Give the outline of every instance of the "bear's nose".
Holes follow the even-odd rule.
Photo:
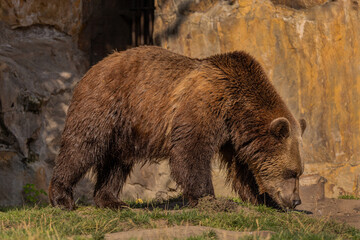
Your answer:
[[[294,208],[299,205],[301,204],[301,200],[299,199],[297,200],[293,200],[293,208]]]

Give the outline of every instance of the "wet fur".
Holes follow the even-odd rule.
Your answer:
[[[221,153],[224,167],[228,170],[228,180],[242,199],[255,203],[272,202],[262,190],[261,179],[256,177],[266,175],[266,171],[279,171],[271,161],[271,157],[283,144],[272,136],[268,130],[271,121],[278,117],[286,117],[293,126],[296,122],[266,76],[258,62],[244,52],[235,52],[217,55],[204,59],[194,59],[179,55],[157,47],[140,47],[122,52],[113,53],[90,69],[76,87],[68,112],[60,148],[49,189],[49,195],[52,205],[59,205],[67,209],[74,209],[73,189],[76,184],[90,168],[96,169],[97,179],[94,192],[95,203],[101,207],[121,208],[125,205],[117,197],[132,169],[135,163],[153,162],[160,158],[168,158],[172,177],[183,190],[184,195],[194,205],[200,197],[214,194],[211,176],[211,158],[217,153]]]

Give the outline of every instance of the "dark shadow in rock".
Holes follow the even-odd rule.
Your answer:
[[[153,38],[154,40],[155,45],[161,45],[161,39],[165,38],[166,37],[176,37],[178,33],[179,29],[181,25],[186,19],[188,16],[183,14],[185,13],[189,10],[191,5],[193,1],[191,0],[189,0],[179,4],[176,14],[176,20],[167,28],[161,32],[159,33]]]
[[[291,8],[298,9],[307,9],[316,6],[324,4],[329,1],[327,0],[271,0],[272,3],[276,5],[283,5]]]

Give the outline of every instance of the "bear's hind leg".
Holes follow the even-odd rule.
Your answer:
[[[70,210],[74,210],[76,206],[73,197],[73,189],[76,184],[83,176],[93,165],[93,162],[86,157],[87,161],[80,161],[76,159],[80,159],[83,159],[85,155],[81,155],[81,151],[65,151],[61,149],[55,165],[52,178],[50,182],[49,189],[49,199],[52,206],[58,206],[65,209]],[[72,159],[75,159],[78,161],[72,161]]]
[[[94,195],[94,200],[97,206],[99,207],[115,209],[119,209],[123,208],[128,205],[118,199],[118,195],[126,181],[132,169],[133,165],[132,163],[124,163],[118,159],[114,158],[112,159],[108,159],[104,164],[97,166],[97,181],[95,186]]]

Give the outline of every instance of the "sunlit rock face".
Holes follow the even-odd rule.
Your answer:
[[[318,173],[327,179],[326,196],[334,197],[340,194],[360,194],[360,104],[359,100],[360,88],[360,10],[358,1],[348,0],[338,1],[308,0],[286,1],[288,0],[256,1],[252,0],[224,1],[209,0],[205,1],[172,1],[158,0],[157,5],[154,37],[157,44],[173,51],[193,57],[205,57],[213,54],[236,50],[245,50],[259,60],[282,97],[296,116],[305,118],[309,124],[303,137],[305,168],[305,174]]]

